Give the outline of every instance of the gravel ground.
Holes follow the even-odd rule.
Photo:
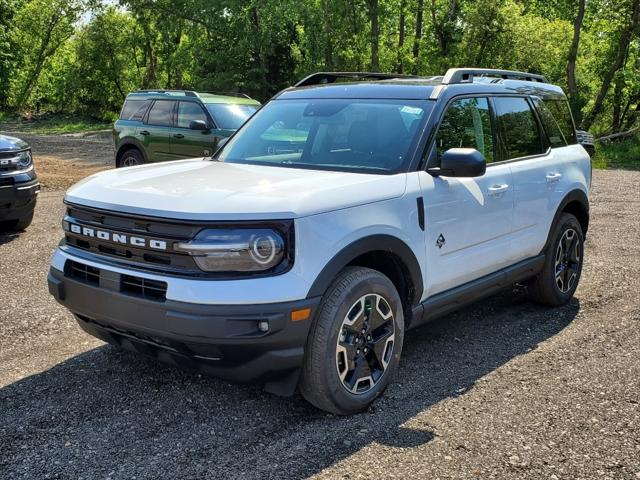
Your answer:
[[[346,419],[327,415],[308,406],[299,396],[284,400],[262,392],[257,386],[237,385],[158,365],[154,361],[110,347],[82,333],[69,315],[48,296],[45,281],[49,256],[60,236],[61,192],[43,192],[33,226],[25,234],[0,236],[0,287],[5,292],[0,308],[0,478],[251,478],[380,478],[479,479],[502,478],[533,479],[640,479],[640,294],[640,172],[600,171],[595,173],[592,214],[582,282],[573,301],[566,307],[548,311],[527,301],[524,289],[515,288],[408,334],[397,381],[369,411]]]
[[[66,189],[83,178],[89,175],[113,166],[114,160],[114,147],[111,132],[103,132],[87,134],[37,135],[29,133],[10,131],[0,131],[0,133],[20,138],[29,143],[32,149],[35,167],[44,190],[55,190]]]

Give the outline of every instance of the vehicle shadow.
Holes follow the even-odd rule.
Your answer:
[[[0,245],[7,244],[14,240],[18,238],[23,231],[12,230],[0,224]]]
[[[374,442],[404,448],[425,444],[435,437],[429,427],[409,420],[439,402],[465,394],[480,379],[516,357],[536,349],[538,344],[561,332],[576,316],[580,303],[575,299],[563,309],[547,310],[528,302],[523,288],[513,289],[407,334],[398,379],[367,412],[349,417],[330,416],[306,404],[299,395],[285,400],[265,393],[256,385],[238,385],[163,366],[150,359],[105,346],[83,353],[51,368],[0,389],[0,468],[10,476],[81,478],[102,476],[112,478],[301,478],[321,471]]]

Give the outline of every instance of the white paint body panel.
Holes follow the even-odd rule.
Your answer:
[[[488,166],[485,176],[468,179],[433,177],[422,171],[392,175],[371,175],[217,163],[198,159],[109,171],[88,178],[71,189],[65,199],[78,204],[121,212],[180,219],[226,220],[295,219],[296,250],[294,267],[285,274],[269,277],[232,280],[198,280],[172,277],[136,271],[134,275],[168,282],[167,299],[198,304],[265,304],[305,299],[313,283],[327,263],[343,248],[361,238],[382,234],[394,236],[406,243],[415,254],[423,276],[422,300],[540,253],[560,202],[572,190],[579,189],[587,194],[591,179],[589,157],[582,147],[576,145],[553,150],[548,156]],[[52,259],[52,267],[62,271],[68,258],[93,266],[121,273],[132,273],[126,269],[74,257],[69,253],[58,249]],[[426,231],[419,229],[416,198],[424,198]],[[547,184],[546,174],[552,171],[562,172],[561,180]],[[489,195],[489,189],[498,185],[508,185],[501,195]],[[439,249],[435,243],[442,232],[447,242]]]
[[[401,196],[405,189],[405,175],[376,175],[225,163],[201,159],[186,160],[145,165],[97,173],[78,183],[67,192],[65,199],[73,203],[120,212],[179,219],[200,220],[252,220],[296,218]]]

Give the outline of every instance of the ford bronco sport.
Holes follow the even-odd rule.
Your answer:
[[[32,160],[32,154],[29,145],[21,139],[0,135],[0,227],[19,230],[25,230],[32,222],[37,196],[40,190],[40,185],[37,179]]]
[[[297,386],[309,402],[332,413],[348,414],[364,409],[389,385],[399,364],[404,337],[410,329],[517,282],[527,282],[533,299],[552,307],[569,302],[580,280],[589,215],[590,157],[579,143],[564,93],[541,76],[527,73],[484,69],[451,69],[442,77],[423,78],[364,73],[317,73],[276,95],[213,156],[105,172],[91,176],[67,191],[64,238],[53,256],[48,282],[51,294],[73,313],[84,330],[100,339],[177,364],[192,365],[207,373],[241,381],[258,380],[271,392],[290,395]]]
[[[115,167],[130,166],[153,162],[190,158],[201,156],[209,156],[215,151],[220,140],[228,137],[240,127],[260,106],[259,102],[244,95],[222,95],[182,90],[141,90],[129,94],[125,101],[119,118],[114,124],[113,132],[115,147]]]

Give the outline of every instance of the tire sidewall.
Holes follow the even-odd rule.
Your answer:
[[[560,218],[555,230],[553,242],[550,245],[550,250],[547,256],[547,264],[548,278],[546,280],[552,284],[552,291],[563,303],[568,301],[574,294],[578,286],[581,276],[582,269],[584,261],[584,237],[581,226],[577,219],[573,215],[565,214]],[[558,246],[561,239],[565,232],[570,228],[577,232],[580,251],[580,261],[578,266],[577,277],[571,289],[566,292],[562,292],[556,283],[555,274],[555,259]]]
[[[351,405],[350,411],[359,411],[365,408],[386,389],[393,377],[401,356],[404,333],[404,318],[401,300],[392,282],[386,277],[381,274],[368,276],[355,284],[351,288],[340,295],[339,306],[328,312],[322,307],[320,315],[332,317],[330,333],[324,347],[327,357],[327,366],[324,370],[324,381],[329,393],[330,397],[335,399],[340,406]],[[379,294],[389,303],[394,315],[395,336],[392,357],[383,375],[375,386],[365,393],[359,394],[354,394],[347,391],[339,377],[337,371],[336,346],[342,323],[349,310],[358,299],[367,294]]]
[[[126,151],[121,157],[118,163],[118,168],[125,168],[131,166],[135,166],[144,164],[144,158],[140,151],[134,148],[133,148]],[[125,158],[133,158],[137,161],[136,165],[125,165]]]

